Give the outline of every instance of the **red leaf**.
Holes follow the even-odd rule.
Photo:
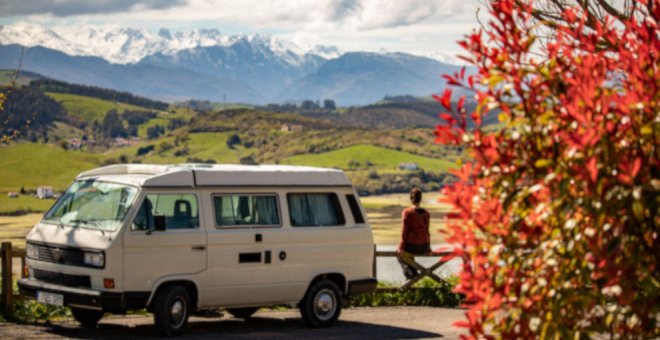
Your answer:
[[[439,117],[444,120],[450,125],[453,125],[456,121],[456,119],[449,113],[442,113],[438,115],[440,116]]]
[[[633,165],[631,176],[633,179],[637,175],[641,167],[641,158],[639,157],[634,160]]]
[[[587,165],[587,169],[590,175],[591,180],[595,182],[597,178],[598,173],[597,164],[597,159],[594,157],[593,157],[588,161]]]
[[[441,103],[447,110],[451,111],[451,96],[452,92],[451,89],[446,88],[444,92],[442,96],[442,97],[433,94],[433,98],[437,101]]]

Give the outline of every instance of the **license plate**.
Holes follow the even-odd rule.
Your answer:
[[[49,304],[50,305],[63,306],[63,295],[61,294],[57,294],[46,292],[37,291],[37,301],[41,303]]]

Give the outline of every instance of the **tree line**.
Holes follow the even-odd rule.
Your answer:
[[[157,101],[134,95],[128,92],[124,92],[107,89],[94,86],[89,86],[76,84],[72,84],[60,81],[49,79],[41,79],[30,82],[30,86],[39,88],[46,92],[54,92],[71,94],[92,97],[139,106],[156,110],[166,110],[170,104],[164,102]]]
[[[66,115],[66,111],[62,105],[53,99],[45,95],[39,88],[24,86],[7,89],[2,93],[6,98],[4,106],[0,112],[0,135],[9,136],[23,137],[32,139],[46,136],[49,127],[57,120],[62,120]]]

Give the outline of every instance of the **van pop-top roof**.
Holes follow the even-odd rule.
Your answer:
[[[135,183],[145,187],[185,187],[208,186],[352,186],[342,170],[301,166],[263,165],[236,165],[226,164],[218,165],[196,164],[164,165],[134,164],[121,164],[103,167],[84,172],[77,176],[76,180],[97,178],[109,176],[115,178],[129,176],[133,178]]]

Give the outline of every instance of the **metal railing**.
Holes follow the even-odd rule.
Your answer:
[[[375,250],[374,267],[375,265],[375,260],[379,257],[393,257],[398,259],[400,258],[403,262],[417,270],[417,274],[409,278],[408,277],[400,287],[389,288],[381,287],[377,288],[377,292],[386,293],[406,291],[412,289],[414,284],[427,277],[439,283],[445,283],[445,280],[436,275],[435,271],[449,262],[449,260],[443,261],[442,259],[446,256],[452,253],[447,251],[439,252],[434,252],[422,255],[414,255],[414,257],[399,257],[395,251],[381,251]],[[431,266],[427,267],[415,261],[415,258],[420,258],[437,257],[438,261],[434,262]]]

